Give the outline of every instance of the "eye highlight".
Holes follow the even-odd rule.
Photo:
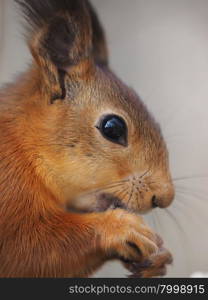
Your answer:
[[[119,144],[123,146],[127,146],[127,127],[125,121],[120,117],[116,115],[108,115],[101,118],[100,125],[96,128],[100,131],[104,138],[111,141],[111,142]]]

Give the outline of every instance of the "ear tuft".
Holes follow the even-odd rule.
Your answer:
[[[92,35],[91,20],[88,9],[87,9],[85,0],[15,0],[22,8],[23,13],[27,23],[30,45],[32,45],[33,51],[39,55],[44,55],[54,63],[58,68],[63,69],[67,68],[71,65],[77,64],[81,60],[91,54],[92,48]]]
[[[65,88],[65,73],[75,72],[73,78],[87,78],[93,68],[94,63],[101,66],[107,66],[108,62],[106,42],[104,32],[95,11],[88,0],[15,0],[21,7],[26,23],[28,43],[32,54],[42,77],[42,91],[49,96],[52,102],[57,99],[62,99],[66,93]]]
[[[49,26],[48,28],[48,32],[45,36],[42,42],[42,44],[46,51],[50,57],[51,61],[60,69],[64,69],[68,67],[77,63],[76,58],[77,57],[70,57],[73,52],[71,50],[75,41],[75,33],[73,27],[75,27],[71,24],[68,24],[64,18],[62,17],[56,17],[53,21]],[[80,54],[79,58],[84,55]]]
[[[102,67],[103,66],[108,66],[108,51],[105,33],[103,29],[102,25],[99,19],[95,10],[88,0],[87,1],[91,19],[92,27],[92,34],[93,52],[93,56],[96,64]]]
[[[86,0],[16,0],[22,9],[24,17],[27,22],[28,34],[28,41],[33,57],[38,65],[43,78],[43,89],[44,93],[47,93],[52,100],[63,98],[65,94],[64,87],[64,72],[69,72],[70,67],[77,66],[86,60],[91,59],[92,53],[92,28],[90,15]],[[86,72],[82,66],[82,72]],[[74,68],[77,70],[80,68]]]

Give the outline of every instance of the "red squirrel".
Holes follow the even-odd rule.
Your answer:
[[[142,217],[135,214],[148,211],[154,207],[166,207],[173,201],[174,190],[169,169],[168,152],[159,127],[135,92],[124,84],[111,70],[109,66],[105,35],[95,11],[89,2],[84,0],[16,0],[21,8],[27,23],[27,41],[32,57],[32,63],[26,72],[19,76],[17,80],[0,90],[0,273],[0,277],[88,277],[108,260],[117,259],[123,262],[126,268],[136,277],[149,277],[165,275],[166,266],[172,259],[170,252],[164,248],[162,239],[145,224]],[[79,199],[89,198],[96,194],[97,203],[90,211],[83,213],[66,209],[73,203],[79,203]]]

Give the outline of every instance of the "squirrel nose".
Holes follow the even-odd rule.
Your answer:
[[[165,208],[169,206],[172,202],[174,198],[175,193],[173,184],[171,182],[167,184],[166,184],[164,189],[161,187],[156,191],[152,195],[150,199],[152,207],[153,208],[159,207],[160,208]]]
[[[153,195],[151,199],[152,204],[152,208],[158,208],[156,207],[163,208],[168,207],[171,203],[173,201],[174,195],[173,193],[172,196],[168,198],[157,197],[156,195]]]
[[[155,195],[153,195],[151,200],[152,202],[152,206],[153,208],[157,208],[159,206],[158,201],[158,200]]]

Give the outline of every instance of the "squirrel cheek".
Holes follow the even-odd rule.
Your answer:
[[[119,161],[118,174],[119,179],[122,179],[130,175],[131,173],[130,167],[129,169],[127,165],[127,164],[122,163],[124,162]]]

